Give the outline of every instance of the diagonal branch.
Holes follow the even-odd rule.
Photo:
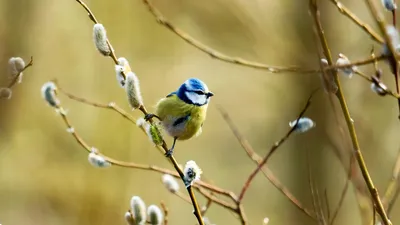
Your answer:
[[[255,177],[257,174],[267,162],[268,160],[277,149],[286,141],[295,130],[299,121],[299,120],[304,114],[310,105],[311,103],[311,97],[312,99],[314,93],[320,89],[315,89],[317,90],[313,91],[308,99],[306,104],[302,110],[297,118],[296,122],[292,128],[287,132],[285,136],[284,136],[272,146],[267,154],[251,174],[250,174],[242,188],[242,189],[239,195],[238,202],[241,202],[252,181]]]
[[[300,210],[311,218],[315,220],[315,215],[313,211],[303,206],[301,202],[290,192],[288,188],[284,186],[271,170],[265,164],[261,169],[262,172],[269,181],[284,195]],[[262,158],[255,152],[253,148],[248,141],[239,131],[227,112],[221,107],[218,107],[219,110],[223,118],[227,123],[238,141],[239,141],[242,147],[246,152],[249,157],[258,165],[262,162]]]
[[[272,73],[282,73],[286,72],[301,73],[317,73],[319,70],[311,69],[304,69],[299,67],[293,66],[284,67],[280,66],[271,66],[264,64],[250,61],[242,59],[237,57],[233,57],[229,56],[217,51],[197,40],[185,32],[178,28],[174,25],[162,15],[156,7],[148,0],[142,0],[147,7],[150,12],[155,18],[158,23],[177,35],[186,42],[201,51],[207,54],[213,58],[229,63],[265,70]]]
[[[368,34],[369,34],[372,39],[377,42],[381,44],[385,43],[384,42],[383,38],[366,23],[364,22],[360,19],[346,7],[340,1],[336,0],[330,0],[330,2],[331,2],[337,7],[338,11],[347,17],[354,23],[361,28]]]

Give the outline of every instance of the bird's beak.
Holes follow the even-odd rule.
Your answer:
[[[207,97],[211,97],[215,95],[211,92],[208,92],[207,95]]]

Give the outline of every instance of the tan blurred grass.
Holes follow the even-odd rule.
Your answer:
[[[0,71],[5,75],[8,57],[19,55],[27,59],[33,54],[36,64],[25,73],[24,82],[16,87],[11,101],[0,101],[0,224],[121,224],[131,196],[140,195],[149,204],[165,201],[169,207],[171,224],[195,224],[191,206],[168,193],[161,185],[159,175],[149,172],[112,168],[105,170],[93,169],[86,161],[87,156],[68,134],[55,112],[44,104],[39,92],[41,84],[55,77],[68,90],[78,95],[105,103],[113,100],[128,110],[124,94],[115,81],[112,61],[99,55],[91,42],[92,25],[82,8],[74,1],[43,1],[0,0],[0,38],[3,50],[0,54]],[[202,168],[206,176],[219,185],[237,192],[254,166],[236,141],[214,106],[218,104],[225,108],[257,151],[262,154],[286,131],[288,122],[295,117],[311,89],[321,84],[316,76],[296,74],[274,74],[219,62],[198,51],[155,22],[140,1],[125,0],[109,1],[93,1],[86,1],[106,28],[117,55],[126,57],[141,80],[142,90],[147,106],[154,105],[158,99],[176,88],[188,77],[196,76],[204,80],[216,95],[211,104],[203,134],[197,139],[179,143],[176,156],[181,163],[194,158]],[[306,67],[317,66],[314,41],[306,4],[301,1],[178,1],[154,1],[160,10],[177,25],[199,39],[225,53],[275,65],[300,65]],[[295,136],[280,149],[269,165],[295,195],[311,207],[304,152],[307,148],[311,149],[320,190],[327,188],[331,205],[336,204],[345,179],[345,173],[330,150],[329,139],[334,121],[326,99],[319,96],[307,114],[317,122],[317,128],[308,134]],[[351,111],[371,173],[380,190],[386,186],[398,148],[397,107],[391,98],[379,98],[369,91],[369,85],[357,78],[343,81]],[[140,131],[113,113],[83,105],[62,98],[76,129],[90,143],[109,155],[120,159],[169,167],[168,163],[152,146]],[[261,176],[255,180],[244,202],[251,224],[261,224],[262,218],[267,216],[273,224],[306,224],[310,222]],[[342,52],[352,59],[365,58],[372,43],[365,34],[338,14],[335,8],[327,4],[322,9],[324,24],[335,55]],[[353,223],[359,221],[355,200],[351,190],[337,223]],[[236,224],[236,220],[231,214],[213,205],[208,215],[215,224]],[[347,5],[363,19],[373,24],[365,7],[348,1]],[[399,216],[393,214],[392,222],[399,221]],[[2,75],[0,81],[5,84],[6,80]],[[389,75],[384,81],[391,82]]]

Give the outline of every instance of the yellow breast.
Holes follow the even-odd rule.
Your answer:
[[[197,134],[200,130],[206,117],[207,105],[199,106],[188,104],[179,99],[176,95],[172,95],[172,96],[161,99],[158,103],[156,107],[156,115],[160,117],[161,123],[168,134],[173,137],[177,137],[179,141],[180,140],[185,140],[189,139]]]

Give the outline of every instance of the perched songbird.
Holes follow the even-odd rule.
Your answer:
[[[174,138],[173,144],[166,154],[169,158],[172,154],[175,146],[176,140],[186,140],[191,138],[200,134],[204,122],[206,118],[206,112],[210,99],[214,94],[208,90],[208,88],[206,84],[200,80],[195,78],[191,78],[184,82],[177,91],[171,93],[157,103],[155,114],[150,114],[146,115],[145,119],[148,120],[154,117],[158,118],[160,121],[162,126],[168,134]]]

